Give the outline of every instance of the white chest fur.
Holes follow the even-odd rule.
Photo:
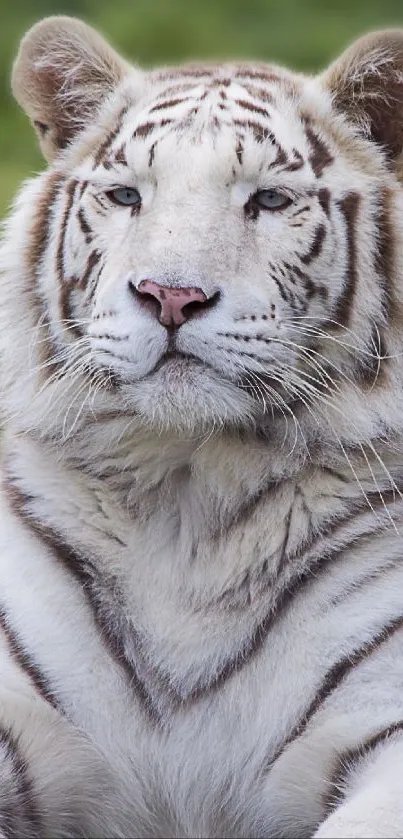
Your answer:
[[[220,495],[214,496],[214,470],[210,485],[202,484],[196,468],[173,470],[162,485],[132,496],[130,510],[118,507],[113,489],[100,488],[99,479],[85,478],[45,457],[30,442],[20,442],[5,466],[21,505],[19,519],[9,513],[10,487],[4,494],[2,516],[2,571],[4,607],[13,614],[14,628],[52,685],[57,685],[64,711],[96,744],[133,798],[133,821],[145,820],[138,835],[151,835],[154,817],[173,835],[195,835],[202,825],[202,835],[221,835],[239,817],[239,835],[262,829],[267,836],[283,828],[295,800],[305,830],[321,820],[326,772],[333,754],[368,724],[368,715],[351,713],[350,699],[339,692],[330,718],[325,694],[313,722],[307,713],[341,654],[362,646],[368,634],[401,613],[397,587],[383,590],[382,602],[368,620],[365,604],[374,596],[364,583],[390,567],[398,583],[401,574],[395,560],[399,550],[394,535],[375,540],[371,558],[364,542],[354,547],[354,537],[372,531],[374,515],[358,500],[340,498],[329,510],[327,483],[342,480],[332,473],[311,472],[305,487],[293,480],[250,487],[246,503],[233,496],[231,509],[220,510]],[[330,568],[332,549],[347,546]],[[358,685],[354,693],[359,704],[363,688]],[[393,684],[388,701],[393,716]],[[306,787],[307,772],[312,774],[311,790]],[[373,695],[375,718],[379,689]],[[343,677],[353,678],[347,663]],[[291,750],[283,748],[299,734]],[[306,748],[316,760],[307,763]],[[18,473],[24,462],[24,480]],[[350,516],[355,502],[358,513]]]

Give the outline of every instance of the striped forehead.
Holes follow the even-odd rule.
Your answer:
[[[237,167],[248,164],[253,169],[264,160],[270,166],[295,172],[309,161],[314,169],[314,158],[318,151],[319,140],[315,136],[307,118],[300,115],[298,108],[301,92],[300,79],[266,69],[257,70],[246,67],[235,69],[223,66],[218,68],[184,68],[179,72],[151,73],[151,91],[141,105],[123,108],[113,129],[96,154],[95,165],[109,169],[118,166],[133,166],[135,160],[145,162],[149,169],[154,166],[158,148],[170,138],[178,146],[183,139],[189,149],[193,146],[209,143],[216,151],[219,137],[232,138]],[[320,158],[330,157],[320,149]]]

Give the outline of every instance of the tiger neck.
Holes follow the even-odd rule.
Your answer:
[[[28,497],[42,499],[41,509],[46,518],[53,514],[59,521],[69,521],[73,508],[83,533],[94,519],[94,508],[102,508],[108,519],[108,532],[121,526],[128,530],[170,516],[178,531],[184,520],[215,538],[226,531],[247,509],[252,509],[261,497],[275,487],[298,476],[297,464],[290,459],[284,464],[267,443],[231,435],[221,435],[205,442],[158,437],[140,433],[114,453],[107,450],[99,457],[90,452],[86,462],[82,450],[67,447],[61,458],[60,449],[32,436],[10,433],[4,443],[5,472],[13,484],[18,485]]]
[[[116,541],[129,544],[139,531],[147,532],[151,540],[154,532],[164,532],[166,541],[187,551],[186,545],[202,539],[217,544],[228,539],[228,534],[240,526],[247,527],[262,509],[273,521],[273,529],[281,529],[281,524],[297,509],[298,533],[295,538],[303,541],[309,528],[318,531],[329,519],[339,516],[347,505],[360,499],[365,502],[364,490],[374,501],[374,471],[363,470],[356,464],[354,477],[348,464],[333,467],[307,460],[298,449],[291,457],[266,441],[224,434],[203,443],[154,437],[139,433],[130,450],[115,460],[110,456],[84,464],[81,457],[61,460],[57,447],[53,449],[36,439],[10,435],[5,443],[5,477],[36,509],[32,512],[74,543],[78,539],[84,550],[88,541],[93,545],[98,541],[103,554],[116,548]],[[388,482],[378,477],[380,489],[387,490]]]

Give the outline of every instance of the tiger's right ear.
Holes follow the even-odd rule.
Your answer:
[[[403,29],[391,29],[367,34],[352,44],[325,72],[321,78],[322,85],[331,93],[334,107],[348,118],[364,136],[378,144],[384,151],[387,158],[392,162],[403,152]]]
[[[59,151],[67,146],[78,131],[87,125],[103,101],[115,88],[132,67],[121,58],[94,29],[77,19],[63,16],[55,16],[44,19],[32,27],[23,38],[12,72],[12,88],[15,98],[31,119],[39,137],[40,146],[46,159],[50,162]]]

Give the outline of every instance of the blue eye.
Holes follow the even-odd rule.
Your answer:
[[[107,194],[110,199],[116,204],[124,206],[129,206],[133,207],[141,205],[141,197],[137,189],[133,188],[125,187],[121,187],[109,191]]]
[[[292,203],[291,199],[283,193],[275,189],[259,190],[253,197],[253,202],[263,209],[276,211],[284,209]]]

